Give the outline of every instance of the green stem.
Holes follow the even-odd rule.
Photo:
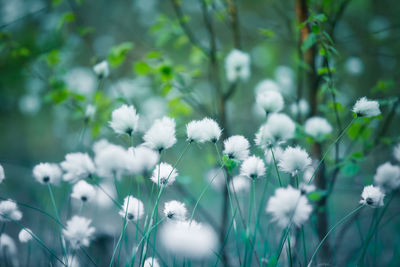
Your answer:
[[[290,237],[290,233],[287,238],[288,243],[288,247],[289,261],[289,266],[292,267],[292,257],[291,246]]]
[[[270,147],[270,149],[272,156],[275,168],[279,183],[280,187],[282,187],[282,184],[279,171],[277,165],[274,153],[272,147]]]
[[[303,248],[304,260],[304,264],[308,263],[307,262],[307,252],[305,240],[305,235],[304,226],[301,227],[302,242]]]
[[[122,247],[121,246],[120,244],[122,243],[123,236],[125,232],[125,231],[128,223],[125,219],[124,224],[124,225],[121,233],[117,243],[113,251],[113,254],[111,260],[109,264],[109,267],[111,267],[114,261],[115,256],[118,248]],[[117,263],[117,267],[119,265],[118,261]]]
[[[331,233],[340,225],[346,220],[361,209],[362,207],[363,209],[364,205],[360,205],[340,220],[332,227],[321,241],[314,252],[307,266],[310,267],[312,263],[312,262],[321,246],[322,246],[324,242],[330,234]]]

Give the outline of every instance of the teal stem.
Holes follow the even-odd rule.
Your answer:
[[[270,147],[270,149],[272,156],[275,168],[279,183],[280,187],[282,187],[282,184],[280,175],[277,164],[274,153],[272,147]]]

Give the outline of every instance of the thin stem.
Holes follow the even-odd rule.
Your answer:
[[[290,233],[287,238],[288,243],[288,247],[289,261],[289,266],[292,267],[292,257],[291,246],[290,237]]]
[[[110,262],[109,265],[111,267],[114,261],[115,256],[118,248],[120,248],[120,243],[122,243],[123,236],[125,232],[126,228],[128,224],[128,220],[127,222],[126,219],[125,219],[123,228],[118,241],[113,251],[113,254]],[[117,264],[118,266],[118,261]]]
[[[279,172],[276,161],[274,153],[272,147],[270,147],[270,149],[272,156],[275,168],[279,183],[280,187],[282,187],[282,184]]]
[[[304,264],[306,264],[307,260],[307,252],[305,240],[305,235],[304,226],[301,227],[302,242],[303,248],[304,260]]]
[[[362,208],[364,207],[364,205],[360,205],[340,220],[332,227],[321,241],[314,252],[307,266],[310,267],[312,263],[312,262],[316,255],[319,249],[330,234],[331,233],[340,225],[346,220]]]

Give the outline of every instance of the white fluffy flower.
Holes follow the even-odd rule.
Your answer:
[[[143,137],[146,145],[152,149],[160,152],[171,147],[176,143],[175,130],[175,123],[174,119],[168,117],[164,117],[161,119],[157,119]]]
[[[8,235],[4,233],[0,235],[0,256],[1,254],[3,258],[4,257],[4,253],[8,253],[8,254],[13,256],[11,260],[12,262],[11,266],[15,266],[17,265],[14,257],[15,256],[17,252],[17,248],[15,243],[13,239]]]
[[[383,164],[382,164],[378,167],[374,176],[374,184],[386,191],[391,191],[396,189],[399,188],[400,184],[400,167],[392,164],[388,162],[387,162]]]
[[[295,125],[293,121],[286,115],[281,113],[274,113],[269,116],[266,123],[262,125],[256,135],[255,142],[260,147],[265,150],[271,146],[278,145],[294,137],[295,131]]]
[[[178,175],[178,174],[177,170],[173,168],[170,164],[163,162],[156,166],[156,167],[153,172],[151,179],[154,183],[159,185],[160,186],[168,186],[172,184],[175,180]]]
[[[19,232],[18,236],[19,240],[21,243],[26,243],[33,239],[31,232],[32,234],[32,231],[30,229],[26,228],[24,229],[23,229]]]
[[[240,135],[236,135],[230,137],[224,141],[224,149],[223,153],[229,157],[231,159],[242,161],[246,159],[249,155],[249,148],[250,144],[246,138]]]
[[[0,164],[0,185],[2,183],[5,178],[5,175],[3,166]]]
[[[307,198],[301,194],[300,190],[292,188],[290,185],[286,188],[280,188],[276,189],[275,194],[269,200],[267,205],[266,212],[271,214],[273,221],[275,221],[283,228],[288,226],[292,219],[293,224],[299,227],[305,223],[309,218],[312,211],[312,207],[309,203]]]
[[[94,105],[88,104],[90,105],[87,105],[85,112],[85,116],[86,120],[89,120],[93,119],[96,113],[96,107]]]
[[[284,101],[282,96],[279,92],[272,90],[267,91],[261,92],[256,95],[256,101],[258,105],[264,109],[267,114],[271,113],[275,113],[280,111],[283,109],[284,105]]]
[[[239,175],[234,177],[233,177],[230,183],[230,189],[232,192],[234,191],[239,194],[241,193],[245,193],[249,192],[250,186],[250,180],[243,176]]]
[[[131,105],[129,106],[124,104],[120,107],[112,112],[112,117],[110,122],[109,123],[112,129],[118,134],[126,134],[131,135],[136,131],[138,126],[139,116],[136,112],[135,108]]]
[[[211,187],[215,190],[217,191],[221,191],[225,189],[223,188],[226,188],[226,184],[225,179],[226,181],[226,175],[224,170],[220,168],[212,168],[207,171],[205,175],[205,178],[208,183],[211,183]]]
[[[275,146],[275,147],[268,149],[266,149],[264,154],[266,162],[269,164],[274,163],[274,158],[275,156],[275,161],[278,163],[282,156],[284,150],[279,146]],[[272,148],[272,153],[271,151]],[[273,151],[273,156],[272,154]]]
[[[307,167],[311,165],[311,159],[308,154],[305,150],[299,147],[287,147],[284,151],[280,160],[278,164],[280,170],[290,174],[293,176],[297,175],[299,172],[304,171]]]
[[[187,210],[184,203],[177,201],[173,200],[173,201],[166,202],[164,208],[164,212],[165,216],[169,218],[169,219],[183,221],[187,218],[186,217]]]
[[[16,203],[9,199],[9,200],[0,201],[0,221],[11,221],[9,220],[17,221],[21,220],[22,216],[23,216],[21,211],[19,210],[17,205]]]
[[[315,191],[316,190],[316,186],[312,184],[308,184],[307,182],[303,182],[299,184],[299,189],[301,190],[302,194],[308,194]]]
[[[310,107],[306,99],[301,99],[297,102],[295,102],[290,105],[290,112],[291,112],[293,116],[298,117],[296,116],[304,117],[308,115],[310,111]]]
[[[37,165],[36,165],[33,170],[33,174],[36,180],[41,183],[44,184],[53,184],[57,185],[61,179],[62,174],[61,170],[57,164],[49,163],[41,163]]]
[[[188,123],[186,127],[187,133],[187,138],[188,142],[196,142],[201,143],[205,142],[210,141],[214,143],[218,141],[221,135],[221,130],[218,124],[213,120],[209,118],[205,118],[197,122],[196,120],[195,120]]]
[[[385,195],[381,190],[379,187],[375,187],[372,185],[368,185],[370,186],[365,186],[361,195],[361,199],[360,202],[361,204],[365,204],[375,208],[379,207],[384,205],[383,198],[384,200]]]
[[[353,107],[352,111],[358,115],[356,116],[363,117],[371,117],[379,115],[381,113],[378,102],[374,100],[369,100],[365,97],[361,97],[363,98],[358,99],[354,106]]]
[[[109,65],[107,61],[105,60],[103,61],[102,61],[93,66],[93,69],[95,73],[100,79],[105,78],[109,76]]]
[[[264,92],[271,91],[280,92],[280,88],[279,86],[274,80],[270,79],[264,79],[256,85],[255,90],[254,88],[255,95],[258,95]]]
[[[87,178],[91,176],[91,174],[95,173],[95,168],[94,164],[92,160],[87,153],[70,153],[65,156],[65,161],[61,162],[62,169],[66,172],[63,176],[63,180],[72,183],[76,182],[78,180]]]
[[[143,175],[152,170],[158,161],[159,159],[159,153],[158,153],[151,149],[143,145],[142,145],[135,148],[131,147],[128,150],[128,167],[129,173],[134,174],[141,174]]]
[[[235,82],[238,80],[247,81],[250,76],[250,57],[248,54],[236,49],[233,49],[227,56],[225,60],[225,67],[226,71],[227,79],[230,82]]]
[[[91,239],[92,240],[95,229],[94,227],[90,226],[92,220],[82,217],[78,216],[74,216],[67,222],[66,229],[63,230],[63,234],[66,240],[70,242],[72,248],[77,249],[82,246],[87,248],[90,244]]]
[[[175,222],[171,222],[164,224],[160,231],[160,240],[166,250],[176,256],[199,259],[214,255],[214,252],[217,251],[217,236],[214,230],[209,226],[205,224],[201,224],[194,221],[191,222],[187,221],[177,221]]]
[[[95,188],[96,192],[96,194],[93,202],[99,207],[103,209],[107,209],[111,207],[113,207],[114,203],[113,202],[110,198],[116,199],[116,195],[115,186],[109,182],[104,182],[100,184],[99,185],[99,186]],[[102,189],[99,188],[102,187]]]
[[[265,165],[262,159],[256,156],[251,156],[246,159],[243,162],[240,169],[240,173],[241,175],[249,178],[254,179],[260,178],[264,176],[266,171]]]
[[[125,218],[125,214],[127,219],[127,220],[134,221],[140,220],[143,217],[144,213],[144,206],[142,201],[132,196],[127,196],[124,200],[123,209],[119,211],[119,215],[124,218]]]
[[[160,267],[160,265],[157,259],[156,258],[148,257],[145,261],[143,267]]]
[[[82,180],[81,180],[73,186],[73,190],[71,196],[71,197],[81,201],[84,202],[91,201],[95,196],[96,192],[93,186],[87,183],[86,181]]]
[[[115,175],[117,179],[123,174],[127,172],[127,168],[129,160],[129,152],[120,146],[109,143],[104,140],[102,140],[95,143],[93,147],[94,153],[95,151],[95,156],[94,160],[96,167],[96,172],[100,177],[107,178],[111,178]]]
[[[306,120],[305,125],[305,132],[309,135],[318,140],[322,140],[326,135],[329,135],[332,131],[332,127],[330,123],[324,118],[316,116],[310,118]]]
[[[395,159],[399,162],[400,162],[400,143],[396,145],[393,149],[393,155]]]

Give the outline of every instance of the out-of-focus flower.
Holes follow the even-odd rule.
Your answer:
[[[284,151],[280,160],[278,164],[280,170],[290,174],[293,176],[297,175],[299,172],[304,171],[307,167],[311,165],[311,160],[307,152],[303,149],[299,147],[287,147]]]
[[[124,104],[120,107],[112,112],[112,118],[110,122],[109,123],[112,129],[118,134],[127,134],[131,136],[134,132],[136,132],[138,126],[139,116],[136,112],[135,108],[131,105],[129,106]]]
[[[250,180],[243,176],[239,175],[232,178],[232,179],[230,183],[230,188],[232,192],[236,192],[237,194],[241,194],[241,193],[245,194],[245,193],[249,192],[250,186]]]
[[[10,221],[10,220],[14,221],[18,221],[22,219],[22,213],[18,208],[17,204],[10,199],[8,200],[0,201],[0,221]]]
[[[275,113],[268,116],[266,124],[262,125],[256,135],[255,142],[260,147],[264,150],[273,146],[279,145],[285,142],[293,137],[295,132],[295,125],[293,121],[286,115],[281,113]]]
[[[264,79],[256,85],[255,90],[254,88],[255,95],[258,95],[268,91],[271,91],[280,92],[280,88],[278,84],[273,80],[269,79]]]
[[[256,95],[256,103],[261,107],[262,107],[267,114],[272,113],[280,112],[283,109],[284,105],[284,101],[282,95],[278,92],[273,90],[269,90],[260,93]]]
[[[183,221],[187,218],[186,217],[187,210],[184,203],[177,201],[173,200],[173,201],[166,202],[164,208],[164,213],[167,218],[174,220]]]
[[[92,200],[94,197],[96,193],[96,192],[93,186],[87,183],[86,181],[82,180],[80,181],[74,185],[71,197],[79,200],[83,202],[87,202]]]
[[[66,172],[63,176],[63,180],[72,183],[76,182],[78,180],[87,178],[91,176],[95,171],[95,166],[92,160],[87,153],[83,153],[77,152],[79,153],[70,153],[65,156],[65,161],[61,162],[62,169]]]
[[[393,155],[395,159],[399,162],[400,162],[400,143],[398,144],[395,146],[394,145],[393,151]]]
[[[161,119],[157,119],[143,137],[145,142],[146,146],[151,147],[150,148],[160,152],[171,147],[176,143],[175,130],[176,125],[174,119],[168,117],[164,117]]]
[[[109,65],[107,61],[105,60],[103,61],[102,61],[93,66],[93,70],[95,73],[99,78],[100,79],[108,77],[110,72],[109,67]]]
[[[85,119],[88,120],[92,120],[94,117],[96,113],[96,107],[94,105],[88,104],[90,105],[87,105],[85,112]]]
[[[67,223],[66,227],[63,231],[63,234],[66,240],[70,242],[72,249],[78,249],[81,247],[89,247],[90,243],[93,238],[93,235],[95,231],[94,227],[90,226],[91,220],[83,217],[77,216],[73,216]]]
[[[375,187],[372,185],[368,185],[370,186],[365,186],[361,195],[361,198],[360,203],[363,204],[376,208],[384,205],[383,198],[384,200],[385,195],[381,190],[379,187]]]
[[[272,220],[277,222],[279,226],[283,228],[288,226],[291,221],[298,227],[304,224],[309,218],[312,211],[312,207],[309,203],[307,198],[303,195],[302,195],[300,190],[292,188],[290,185],[286,188],[280,188],[276,189],[275,194],[269,199],[266,210],[267,213],[271,214]]]
[[[310,108],[308,103],[307,100],[303,99],[301,99],[297,102],[295,102],[290,105],[290,111],[294,117],[301,116],[299,117],[304,117],[308,115],[310,111]]]
[[[76,93],[87,96],[91,96],[94,92],[96,88],[96,77],[93,73],[89,68],[88,68],[77,67],[72,69],[67,73],[65,77],[65,81],[69,90]]]
[[[265,176],[266,169],[263,160],[256,156],[251,156],[246,159],[243,162],[240,169],[240,175],[243,176],[247,177],[251,179],[257,179],[262,177]]]
[[[249,148],[250,144],[246,138],[240,135],[236,135],[230,137],[224,141],[224,149],[223,153],[231,159],[237,160],[238,161],[242,161],[246,159],[249,155]]]
[[[119,215],[124,218],[126,217],[127,220],[131,221],[135,221],[139,220],[143,217],[144,213],[144,206],[142,201],[132,196],[127,196],[124,200],[123,210],[119,211]]]
[[[128,150],[128,169],[129,173],[134,174],[140,174],[144,175],[148,172],[152,170],[158,161],[159,159],[159,154],[153,150],[143,145],[139,145],[141,146],[135,147],[136,148],[130,147]]]
[[[388,162],[382,164],[378,167],[374,176],[374,184],[378,186],[385,191],[391,191],[396,189],[399,188],[400,184],[400,167],[392,164]]]
[[[275,157],[275,161],[278,163],[281,158],[283,153],[283,149],[279,146],[275,146],[270,149],[266,149],[264,154],[266,162],[269,164],[274,163],[274,159],[273,156],[274,156]],[[272,156],[272,154],[273,151],[273,155]],[[271,151],[272,148],[272,152]]]
[[[381,113],[378,102],[374,100],[369,100],[365,97],[361,97],[363,98],[358,99],[354,106],[353,107],[352,111],[359,117],[373,117],[381,114]]]
[[[0,185],[2,183],[5,178],[5,174],[3,166],[0,164]]]
[[[21,230],[18,235],[19,240],[21,243],[25,243],[29,242],[33,238],[31,233],[33,232],[29,229],[27,228],[25,228]]]
[[[194,221],[191,222],[187,221],[177,221],[175,222],[171,222],[164,224],[160,231],[160,240],[168,252],[176,256],[184,258],[184,257],[196,259],[201,259],[213,255],[217,248],[217,236],[214,230],[209,226],[205,224],[201,224]]]
[[[62,172],[58,165],[53,163],[41,163],[37,165],[36,165],[33,170],[33,175],[38,182],[44,184],[51,184],[58,185],[61,179],[62,173]]]
[[[120,146],[109,143],[105,140],[100,140],[94,144],[93,149],[95,153],[94,161],[96,166],[96,173],[101,177],[106,178],[110,178],[114,177],[118,178],[127,172],[127,167],[129,160],[129,152]]]
[[[306,133],[314,138],[319,141],[322,140],[328,135],[332,132],[332,127],[328,121],[324,118],[315,116],[308,119],[305,123],[305,131]]]
[[[156,167],[153,172],[151,179],[154,183],[159,185],[160,186],[168,186],[172,184],[175,180],[178,175],[178,174],[177,170],[170,165],[170,164],[163,162],[156,166]]]
[[[160,267],[160,265],[157,259],[156,258],[148,257],[145,261],[143,267]]]
[[[353,75],[359,75],[363,72],[364,68],[364,65],[360,58],[356,57],[351,57],[347,59],[345,63],[345,67],[348,72]]]
[[[227,56],[225,60],[225,67],[226,71],[227,79],[230,82],[235,82],[239,80],[244,81],[248,80],[250,76],[250,57],[248,54],[236,49],[233,49]]]
[[[4,233],[0,235],[0,254],[4,259],[4,253],[7,253],[9,257],[11,254],[13,257],[12,261],[14,265],[14,256],[15,256],[17,252],[17,248],[15,243],[13,239],[8,235]]]

